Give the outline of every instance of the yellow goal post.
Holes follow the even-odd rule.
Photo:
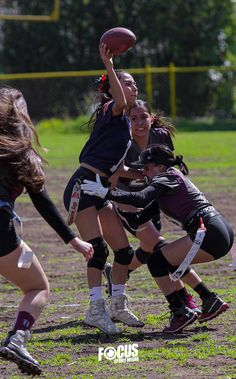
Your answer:
[[[36,15],[8,14],[2,14],[1,11],[1,7],[0,10],[0,20],[4,20],[21,21],[26,21],[41,22],[39,21],[48,22],[56,22],[59,20],[60,14],[60,0],[54,0],[52,12],[48,15]]]

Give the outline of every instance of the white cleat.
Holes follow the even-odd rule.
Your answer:
[[[232,260],[231,264],[229,266],[233,269],[231,270],[236,271],[236,260]]]
[[[7,337],[2,343],[0,350],[0,357],[7,360],[14,362],[17,364],[21,372],[30,375],[34,376],[36,375],[40,375],[42,371],[39,364],[37,360],[32,357],[28,351],[25,346],[26,343],[30,337],[30,330],[18,330],[14,332],[13,331],[9,332]]]
[[[105,309],[105,304],[104,299],[101,299],[90,302],[90,309],[87,311],[86,316],[84,320],[84,323],[90,326],[96,327],[105,333],[108,334],[112,335],[117,334],[121,334],[121,330],[115,325],[107,313]]]
[[[119,321],[126,325],[134,327],[143,327],[145,324],[136,317],[127,306],[128,302],[127,296],[125,295],[120,295],[118,296],[112,296],[110,305],[108,308],[108,313],[112,320],[117,321]]]

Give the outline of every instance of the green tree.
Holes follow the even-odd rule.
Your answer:
[[[230,49],[234,29],[231,0],[172,0],[168,1],[162,0],[61,0],[61,15],[59,23],[4,22],[2,27],[3,39],[3,44],[0,55],[3,72],[30,72],[99,69],[103,67],[98,54],[98,45],[100,36],[108,29],[115,26],[124,26],[134,31],[137,36],[137,46],[127,54],[116,58],[117,64],[123,67],[142,67],[148,63],[154,66],[167,66],[172,61],[178,66],[219,65],[223,64]],[[30,100],[33,113],[37,116],[41,113],[46,116],[63,113],[69,108],[69,114],[76,114],[80,108],[79,104],[84,103],[87,92],[91,90],[90,81],[85,79],[79,81],[77,91],[71,87],[77,81],[59,80],[41,80],[41,85],[32,87],[32,83],[25,81],[22,85]],[[194,74],[186,76],[177,75],[178,114],[187,115],[203,114],[212,108],[217,101],[214,96],[216,84],[209,75]],[[167,112],[169,111],[168,100],[169,92],[168,79],[163,75],[154,80],[155,92],[155,105]],[[43,2],[35,0],[15,0],[14,2],[22,13],[38,14],[47,11]],[[138,84],[144,88],[143,78],[137,77]],[[32,101],[32,90],[36,99]],[[230,89],[228,85],[227,91],[230,97]]]

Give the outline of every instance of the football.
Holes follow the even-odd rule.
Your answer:
[[[127,51],[133,47],[136,41],[136,37],[134,33],[130,30],[126,28],[120,27],[116,27],[111,29],[110,29],[103,34],[100,39],[100,44],[105,43],[107,47],[111,52],[111,53],[115,55],[119,55]]]

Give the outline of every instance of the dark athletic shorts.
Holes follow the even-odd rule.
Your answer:
[[[226,255],[230,250],[233,244],[234,236],[233,231],[231,226],[225,218],[217,212],[211,212],[203,217],[204,224],[207,230],[203,241],[201,247],[201,249],[213,256],[215,260],[220,258]],[[193,242],[196,234],[196,227],[194,231],[191,230],[189,233],[190,238],[191,238]]]
[[[20,237],[16,234],[16,232],[13,220],[12,212],[6,208],[1,207],[0,210],[0,256],[4,256],[10,253],[16,249],[20,245],[21,241]]]
[[[158,216],[155,216],[151,219],[150,220],[156,228],[159,233],[161,229],[161,226],[160,215],[156,215]],[[129,233],[135,237],[136,237],[136,230],[132,229],[129,225],[120,218],[121,222],[122,222],[123,226]]]
[[[93,180],[91,181],[96,181],[96,174],[89,170],[83,167],[80,167],[72,176],[67,185],[64,192],[64,205],[68,212],[69,209],[70,201],[73,188],[77,178],[80,178],[81,182],[84,179]],[[109,200],[105,200],[98,197],[85,194],[84,194],[82,190],[82,194],[80,199],[79,204],[78,212],[90,207],[95,206],[97,210],[99,210],[106,206],[110,203]],[[102,184],[106,187],[108,187],[108,178],[106,177],[100,177],[101,181]]]

